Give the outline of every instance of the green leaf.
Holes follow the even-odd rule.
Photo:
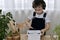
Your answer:
[[[0,15],[0,39],[6,38],[5,37],[6,33],[7,33],[5,29],[9,29],[7,23],[9,23],[10,19],[6,16],[8,16],[12,18],[13,18],[11,13],[9,12],[7,13],[5,14],[7,15]],[[12,33],[13,32],[9,32],[8,35],[11,35]],[[1,10],[0,12],[1,14]]]

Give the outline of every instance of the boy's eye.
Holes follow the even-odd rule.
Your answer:
[[[40,6],[37,8],[42,8]]]
[[[42,8],[40,5],[38,8]]]

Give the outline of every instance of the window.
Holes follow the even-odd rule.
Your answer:
[[[48,10],[53,11],[54,9],[54,0],[44,0],[46,3],[46,10]]]
[[[15,0],[15,3],[16,9],[24,9],[22,10],[27,9],[32,9],[32,4],[33,0]],[[45,1],[47,6],[46,5],[46,10],[54,10],[54,0],[43,0]]]
[[[15,0],[15,6],[16,8],[14,9],[23,9],[21,10],[28,9],[32,9],[32,1],[34,0]]]
[[[4,0],[0,0],[0,9],[2,9],[4,5]]]
[[[23,10],[30,10],[31,9],[32,11],[32,4],[33,0],[7,0],[3,1],[5,0],[0,0],[0,9],[5,8],[6,9],[10,9],[8,8],[12,9]],[[47,6],[46,5],[46,10],[54,10],[54,0],[43,0],[45,1]],[[7,1],[8,1],[8,2],[7,3]]]

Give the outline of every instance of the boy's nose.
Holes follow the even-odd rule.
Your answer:
[[[37,8],[34,10],[39,11],[43,9]]]

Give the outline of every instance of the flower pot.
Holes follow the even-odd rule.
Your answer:
[[[12,36],[13,40],[20,40],[20,34],[18,33],[14,34],[12,34]]]
[[[12,40],[12,37],[9,37],[9,36],[5,39],[8,40]]]
[[[20,40],[20,35],[15,36],[11,37],[14,39],[12,40]]]

